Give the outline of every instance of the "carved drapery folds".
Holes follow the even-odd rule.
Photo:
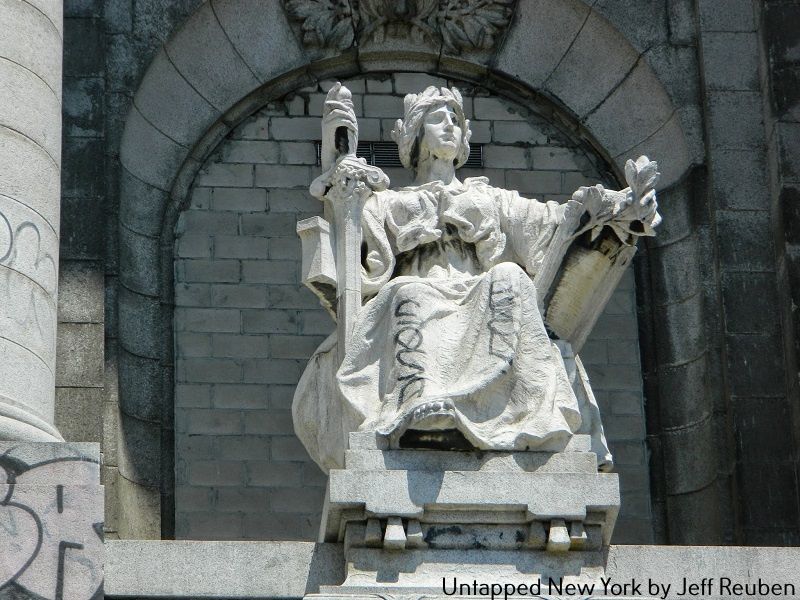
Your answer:
[[[446,53],[459,54],[465,50],[489,49],[509,24],[516,0],[284,0],[288,15],[302,23],[303,41],[306,45],[343,49],[369,41],[381,43],[387,38],[409,37],[416,43],[426,42],[442,46]]]

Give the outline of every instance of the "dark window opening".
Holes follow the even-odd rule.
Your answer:
[[[378,142],[360,141],[358,145],[356,153],[358,157],[366,159],[367,163],[374,166],[387,168],[398,167],[402,167],[397,146],[394,142]],[[468,159],[462,167],[471,168],[483,168],[483,144],[470,144],[470,153]],[[316,142],[316,148],[317,166],[321,166],[321,142]]]

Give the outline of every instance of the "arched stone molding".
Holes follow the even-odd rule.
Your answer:
[[[173,359],[172,355],[173,227],[196,173],[207,156],[237,123],[269,101],[314,81],[377,71],[421,71],[475,82],[524,104],[535,96],[552,104],[552,118],[583,136],[609,163],[619,179],[625,158],[646,153],[663,164],[662,204],[668,226],[648,254],[648,287],[656,290],[650,308],[656,325],[650,335],[652,379],[659,379],[652,394],[663,388],[674,396],[666,369],[691,365],[705,377],[706,341],[690,324],[703,324],[701,285],[697,277],[679,285],[671,273],[698,261],[697,224],[687,217],[694,195],[682,185],[700,153],[692,141],[699,138],[642,53],[602,15],[579,0],[519,0],[510,30],[491,52],[471,51],[456,57],[409,40],[389,39],[379,45],[367,42],[346,51],[304,48],[297,38],[297,25],[289,21],[279,0],[213,0],[202,5],[154,58],[136,94],[121,143],[119,356],[121,422],[120,472],[128,523],[120,526],[123,537],[156,537],[170,534],[173,477],[172,416]],[[656,437],[663,448],[664,471],[674,475],[667,481],[663,502],[678,506],[666,509],[680,514],[684,496],[694,507],[693,495],[713,488],[717,470],[711,449],[704,464],[712,467],[686,470],[685,449],[711,447],[709,396],[695,388],[684,412],[650,398],[655,405],[669,407]]]

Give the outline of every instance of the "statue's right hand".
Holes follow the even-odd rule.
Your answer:
[[[350,153],[355,154],[356,147],[349,148],[350,139],[357,144],[358,127],[351,92],[338,81],[328,92],[323,108],[322,129],[322,163],[324,171],[329,169],[340,155]],[[348,132],[348,147],[344,149],[338,146],[337,131],[341,128],[345,128]]]
[[[345,102],[338,100],[326,100],[323,110],[323,128],[325,132],[333,134],[338,127],[346,127],[352,131],[357,133],[358,127],[357,120],[354,111],[354,107],[351,101]]]

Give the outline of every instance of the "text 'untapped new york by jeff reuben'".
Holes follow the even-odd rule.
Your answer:
[[[624,582],[614,581],[611,577],[600,578],[600,583],[588,582],[565,582],[563,578],[549,578],[537,580],[529,584],[520,583],[481,582],[474,579],[470,582],[460,581],[456,578],[442,578],[442,592],[448,596],[475,596],[506,600],[515,596],[535,596],[541,594],[591,595],[597,593],[613,596],[645,596],[665,599],[671,596],[676,597],[699,598],[716,594],[742,598],[759,597],[796,597],[795,584],[768,582],[760,578],[755,581],[738,582],[729,577],[720,576],[716,578],[709,577],[696,581],[684,578],[676,584],[659,582],[649,578],[642,580],[632,579]]]

